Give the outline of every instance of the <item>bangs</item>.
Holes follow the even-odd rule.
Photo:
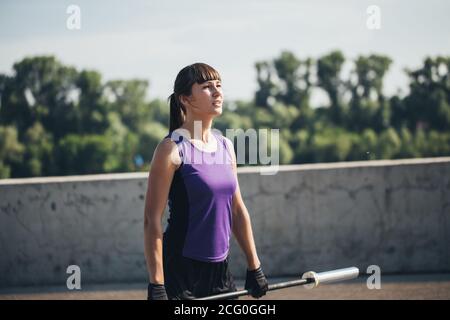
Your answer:
[[[204,82],[213,80],[217,80],[221,81],[221,79],[220,75],[217,70],[216,70],[212,67],[204,63],[196,63],[191,66],[192,68],[193,75],[194,81],[200,84],[204,83]]]

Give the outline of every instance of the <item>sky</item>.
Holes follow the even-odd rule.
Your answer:
[[[274,59],[284,50],[291,51],[302,60],[308,57],[317,58],[336,49],[340,49],[348,60],[342,72],[345,79],[352,67],[351,61],[360,55],[368,55],[374,53],[387,55],[394,61],[385,79],[385,94],[406,93],[408,81],[404,68],[419,68],[426,56],[450,55],[450,1],[442,0],[413,1],[399,0],[376,1],[356,0],[327,1],[321,0],[308,1],[290,0],[229,0],[225,1],[137,0],[122,1],[40,0],[33,1],[15,0],[0,0],[0,73],[12,74],[12,65],[27,56],[54,55],[63,63],[80,69],[93,69],[100,72],[104,80],[137,78],[149,80],[149,98],[165,98],[171,94],[176,75],[184,66],[196,62],[208,63],[220,72],[226,99],[251,99],[257,88],[255,62]],[[71,14],[66,11],[71,4],[80,7],[80,29],[71,30],[66,26]],[[375,4],[380,10],[380,29],[369,29],[366,21],[371,17],[366,8]],[[311,105],[316,106],[327,102],[321,90],[314,90]]]

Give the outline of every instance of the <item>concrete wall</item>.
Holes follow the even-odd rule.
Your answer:
[[[307,270],[321,271],[355,265],[363,270],[370,264],[380,265],[382,272],[450,272],[450,158],[432,158],[388,161],[373,161],[283,166],[277,174],[272,176],[260,175],[257,167],[239,169],[240,188],[251,216],[257,247],[265,272],[269,276],[298,275]],[[66,267],[73,264],[80,266],[82,283],[92,283],[134,281],[146,281],[147,276],[143,251],[143,214],[147,177],[147,173],[135,173],[66,177],[0,180],[0,287],[27,285],[66,285]],[[233,239],[230,261],[235,278],[244,276],[246,263],[242,252]]]

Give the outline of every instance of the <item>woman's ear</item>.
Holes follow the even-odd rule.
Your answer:
[[[179,98],[181,104],[185,107],[190,104],[190,101],[188,97],[183,95],[180,95]]]

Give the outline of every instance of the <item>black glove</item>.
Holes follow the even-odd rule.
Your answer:
[[[267,290],[268,290],[268,283],[264,274],[261,267],[260,267],[255,270],[249,271],[251,270],[247,270],[245,285],[244,289],[248,290],[252,297],[257,298],[259,298],[265,295]]]
[[[163,284],[157,284],[149,283],[148,288],[148,295],[147,300],[168,300],[167,294],[165,288]]]

